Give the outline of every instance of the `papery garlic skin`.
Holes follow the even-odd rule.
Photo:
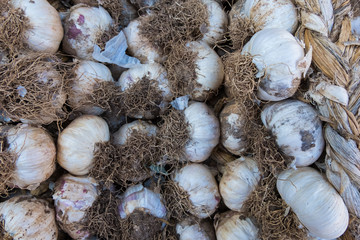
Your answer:
[[[302,168],[284,170],[278,177],[277,184],[277,188],[281,196],[296,214],[300,221],[309,231],[309,232],[318,237],[328,239],[340,237],[344,233],[347,228],[349,220],[349,216],[348,211],[341,197],[332,185],[330,185],[320,173],[309,167],[304,167]]]
[[[60,165],[61,166],[72,174],[77,175],[83,175],[88,174],[92,166],[95,149],[95,144],[99,142],[107,142],[110,138],[109,128],[105,120],[99,117],[91,115],[84,115],[79,117],[70,123],[59,135],[57,143],[58,151],[57,160]]]
[[[297,166],[308,166],[315,162],[320,156],[323,151],[325,143],[322,131],[322,125],[317,113],[309,104],[296,100],[286,100],[279,102],[265,105],[260,116],[265,127],[271,131],[276,140],[276,142],[282,152],[293,159],[292,165]]]
[[[251,220],[250,218],[245,217],[240,213],[231,211],[221,214],[217,224],[215,224],[215,228],[217,240],[259,240],[258,234],[259,230],[258,229]]]
[[[186,160],[193,162],[202,162],[206,160],[210,155],[215,146],[219,143],[220,134],[220,130],[219,121],[212,110],[204,103],[198,102],[191,102],[188,107],[184,111],[185,121],[189,124],[188,128],[189,134],[189,140],[186,145],[184,151],[185,149]]]
[[[158,126],[143,121],[138,120],[131,122],[132,123],[125,124],[117,131],[113,134],[112,142],[117,145],[125,145],[130,136],[136,131],[136,132],[149,136],[156,136],[158,130]]]
[[[58,231],[56,223],[54,210],[52,209],[47,201],[33,197],[29,195],[21,195],[12,198],[4,202],[0,203],[0,214],[1,218],[4,222],[4,230],[15,240],[31,239],[42,240],[58,240]]]
[[[22,9],[24,11],[24,15],[29,19],[29,27],[25,33],[26,40],[25,41],[31,49],[40,52],[52,53],[56,53],[58,49],[63,38],[63,29],[60,18],[59,14],[54,7],[53,7],[45,0],[34,0],[30,1],[20,0],[11,0],[10,2],[13,7]]]
[[[176,233],[180,236],[178,240],[195,240],[193,239],[200,240],[216,240],[213,228],[210,224],[209,222],[205,222],[203,221],[197,222],[196,220],[190,219],[186,219],[176,224]]]
[[[26,124],[18,124],[17,126],[9,129],[7,133],[7,139],[8,147],[7,151],[16,156],[15,169],[11,179],[10,183],[17,187],[24,189],[33,190],[39,186],[41,182],[45,181],[51,176],[55,169],[55,164],[56,150],[54,141],[50,135],[44,129],[30,126]]]
[[[234,211],[240,211],[244,203],[257,185],[260,179],[260,173],[257,162],[251,158],[242,157],[226,164],[224,172],[219,185],[219,189],[223,200],[226,206],[230,209]]]
[[[199,218],[206,218],[213,214],[217,208],[221,198],[218,190],[218,186],[216,181],[214,177],[208,167],[202,164],[190,164],[178,170],[177,170],[172,180],[180,187],[189,195],[189,199],[192,204],[191,208],[189,210],[190,213]]]
[[[296,91],[300,83],[302,77],[307,71],[311,63],[311,52],[309,52],[307,56],[305,56],[303,47],[298,42],[288,31],[281,29],[265,29],[256,33],[244,47],[241,54],[244,55],[249,55],[253,58],[252,62],[256,65],[258,72],[255,77],[260,78],[260,82],[257,94],[261,100],[270,101],[279,101],[291,97]]]
[[[87,7],[87,5],[80,4],[75,6],[71,8],[69,16],[65,19],[65,33],[63,43],[63,48],[65,52],[76,56],[81,59],[91,60],[94,47],[98,39],[105,31],[109,30],[113,22],[113,21],[109,13],[103,8],[101,6],[97,7]]]
[[[265,29],[270,28],[276,28],[283,29],[293,34],[297,30],[298,20],[297,11],[295,6],[291,0],[244,0],[246,1],[238,0],[233,6],[229,14],[231,23],[237,21],[244,21],[249,20],[252,24],[251,26],[255,32]]]
[[[81,112],[85,114],[96,115],[101,115],[104,111],[101,107],[90,105],[83,105],[82,102],[87,95],[91,95],[93,93],[95,85],[106,82],[114,82],[111,72],[104,64],[98,63],[93,61],[89,61],[85,60],[79,62],[74,71],[75,75],[73,82],[72,82],[68,100],[71,107],[75,110]]]
[[[56,211],[56,218],[59,223],[62,230],[69,234],[74,239],[86,239],[91,235],[84,227],[86,210],[90,208],[99,195],[97,182],[92,177],[76,177],[69,174],[66,174],[57,180],[52,198],[53,198]]]
[[[121,201],[118,207],[119,213],[121,218],[124,219],[136,210],[140,210],[150,214],[155,217],[163,219],[167,218],[166,217],[166,206],[162,203],[162,199],[161,195],[152,191],[147,188],[145,188],[142,184],[138,184],[128,188],[120,197]]]

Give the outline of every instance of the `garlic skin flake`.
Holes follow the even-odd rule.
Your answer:
[[[218,186],[216,180],[207,166],[202,164],[190,164],[176,171],[173,180],[180,187],[189,194],[189,199],[193,205],[189,210],[190,213],[199,218],[206,218],[213,214],[217,208],[221,198],[218,190]]]
[[[58,231],[56,223],[54,210],[52,209],[47,201],[33,197],[29,195],[21,195],[12,198],[4,202],[0,203],[0,214],[1,218],[4,222],[4,230],[15,240],[24,240],[28,239],[45,240],[58,240]]]
[[[10,181],[14,186],[24,189],[33,190],[39,186],[41,182],[45,181],[51,176],[55,169],[55,164],[56,150],[54,142],[52,138],[44,129],[30,126],[26,124],[18,124],[17,126],[8,130],[7,135],[7,142],[9,146],[7,150],[8,151],[16,156],[15,170]]]
[[[283,171],[278,177],[277,184],[277,188],[281,196],[296,214],[302,224],[308,229],[310,233],[320,238],[329,239],[340,237],[344,233],[347,228],[349,220],[349,216],[348,211],[341,197],[332,185],[330,185],[320,173],[309,167],[303,167],[296,170],[290,169]]]
[[[49,4],[47,0],[34,0],[30,1],[20,0],[11,0],[10,2],[14,8],[19,8],[23,10],[25,15],[29,20],[29,29],[27,29],[25,34],[26,42],[31,49],[40,52],[52,53],[56,53],[58,49],[63,38],[63,28],[61,23],[60,16],[56,9]]]
[[[271,131],[276,140],[276,142],[282,152],[287,156],[293,159],[292,165],[297,166],[308,166],[315,162],[320,156],[323,151],[325,144],[322,131],[322,125],[317,113],[309,104],[296,100],[283,100],[285,101],[267,104],[262,111],[261,115],[261,119],[265,127]]]
[[[89,115],[84,115],[79,117],[70,123],[59,135],[57,143],[58,151],[57,160],[61,167],[62,167],[74,175],[83,175],[88,174],[92,166],[95,148],[95,144],[99,142],[107,142],[110,138],[109,128],[105,120],[97,116]]]
[[[99,194],[97,187],[98,185],[94,179],[90,177],[76,177],[69,174],[65,174],[55,182],[55,186],[54,193],[52,197],[53,198],[56,211],[56,218],[60,225],[60,227],[74,239],[86,239],[91,235],[86,229],[82,229],[86,220],[85,217],[86,210],[92,206]]]
[[[257,95],[261,100],[270,101],[279,101],[291,97],[296,91],[304,74],[306,73],[311,63],[311,50],[305,56],[303,47],[298,42],[287,30],[273,28],[275,29],[265,29],[256,33],[244,47],[241,54],[244,55],[249,55],[253,58],[252,62],[256,65],[258,72],[255,77],[261,78]]]

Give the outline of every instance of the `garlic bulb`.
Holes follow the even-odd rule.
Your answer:
[[[56,218],[59,223],[62,230],[69,234],[74,239],[87,239],[91,234],[83,227],[86,222],[86,210],[91,207],[94,202],[99,195],[96,181],[90,177],[76,177],[69,174],[66,174],[59,178],[55,184],[54,193],[52,197],[53,198],[56,211]]]
[[[194,219],[188,218],[175,225],[177,226],[176,227],[176,233],[180,236],[179,239],[180,240],[216,240],[213,228],[208,221],[199,221]]]
[[[114,82],[110,70],[103,64],[91,61],[80,61],[78,65],[74,68],[74,79],[71,83],[71,87],[68,100],[71,107],[76,110],[85,114],[98,115],[102,114],[104,111],[101,107],[91,104],[85,104],[87,95],[91,95],[93,92],[96,85],[107,82]]]
[[[197,102],[190,102],[189,106],[184,110],[185,121],[188,123],[188,129],[190,136],[190,138],[186,145],[184,150],[187,160],[193,162],[202,162],[206,160],[210,155],[215,146],[219,143],[220,131],[219,126],[219,122],[217,118],[213,112],[205,103]]]
[[[57,160],[60,165],[61,166],[72,174],[77,175],[84,175],[88,173],[92,166],[95,148],[95,143],[109,141],[110,137],[109,129],[106,121],[99,117],[90,115],[84,115],[79,117],[70,123],[59,135],[57,143],[58,151]]]
[[[295,6],[291,0],[238,0],[233,6],[229,14],[231,23],[232,24],[236,21],[250,21],[252,27],[255,33],[264,29],[271,28],[276,28],[283,29],[293,34],[297,30],[298,20],[297,11]]]
[[[27,45],[33,50],[41,52],[56,53],[63,38],[63,29],[60,18],[59,14],[54,7],[53,7],[45,0],[34,0],[30,1],[18,0],[11,0],[10,3],[15,8],[23,9],[25,17],[27,17],[29,21],[29,26],[25,33],[26,40],[25,41]]]
[[[217,240],[256,240],[261,239],[257,236],[259,231],[258,229],[251,220],[250,218],[244,217],[240,213],[234,212],[229,211],[221,215],[215,227],[216,234]]]
[[[234,211],[240,211],[244,203],[248,197],[257,185],[260,179],[260,173],[257,162],[250,158],[242,157],[238,159],[233,161],[226,164],[224,172],[219,185],[219,189],[222,197],[226,206],[230,209]]]
[[[113,134],[112,142],[117,145],[125,145],[130,136],[135,132],[150,136],[155,136],[158,130],[158,126],[143,121],[137,120],[130,123],[126,124],[123,125],[118,131]]]
[[[260,82],[257,95],[261,99],[267,101],[279,101],[291,97],[296,91],[300,83],[302,77],[307,71],[311,63],[311,50],[305,57],[303,47],[298,42],[290,33],[282,29],[265,29],[256,33],[244,47],[242,51],[242,55],[249,55],[253,57],[252,61],[256,66],[258,71],[255,77],[260,78]]]
[[[112,24],[112,19],[108,12],[103,8],[101,6],[97,7],[88,7],[85,5],[81,4],[75,6],[70,9],[70,13],[65,22],[65,34],[63,42],[63,50],[67,53],[71,54],[83,59],[91,60],[94,47],[98,39],[105,31],[109,30]]]
[[[202,164],[190,164],[176,171],[173,180],[180,187],[189,195],[189,199],[192,205],[188,212],[199,218],[206,218],[214,213],[220,201],[220,196],[217,183],[209,168]]]
[[[129,117],[138,118],[152,119],[158,116],[166,110],[172,98],[172,95],[170,90],[166,71],[164,67],[157,63],[151,63],[136,66],[122,73],[119,79],[116,83],[117,86],[119,86],[121,91],[125,93],[130,92],[138,90],[134,88],[135,84],[139,85],[139,84],[143,85],[142,88],[146,88],[145,91],[148,90],[148,92],[144,92],[140,95],[147,97],[145,98],[152,103],[146,103],[147,107],[143,107],[146,109],[142,109],[143,106],[138,106],[142,103],[137,103],[138,105],[131,106],[132,104],[127,107],[131,108],[126,113]],[[131,96],[130,94],[129,98],[136,98],[136,96]],[[128,102],[135,101],[132,100]]]
[[[10,181],[12,184],[19,188],[32,190],[38,187],[40,183],[46,180],[51,176],[55,169],[55,163],[56,151],[54,141],[52,138],[44,129],[30,126],[26,124],[18,124],[18,125],[9,129],[6,134],[6,139],[8,146],[7,151],[16,157],[15,168],[14,172]]]
[[[58,240],[58,231],[56,223],[54,210],[50,207],[48,202],[44,200],[35,198],[29,195],[21,195],[12,198],[4,202],[0,203],[0,214],[1,218],[4,222],[4,231],[8,234],[15,240],[31,239],[42,240]]]
[[[296,170],[290,169],[283,171],[278,177],[277,184],[277,188],[281,196],[296,214],[300,221],[309,231],[309,232],[318,237],[328,239],[340,237],[344,233],[347,228],[349,220],[349,216],[348,211],[342,199],[335,189],[323,177],[319,172],[309,167],[304,167]]]
[[[265,127],[270,130],[276,139],[276,142],[282,152],[289,157],[293,159],[292,165],[299,166],[307,166],[313,164],[320,156],[325,146],[322,130],[322,125],[316,111],[309,105],[303,102],[296,100],[285,100],[283,101],[266,105],[262,111],[261,116],[262,121]]]
[[[246,135],[246,131],[245,126],[247,119],[246,113],[245,106],[238,105],[235,101],[233,101],[226,104],[220,114],[219,118],[220,122],[221,138],[221,142],[224,147],[231,153],[235,155],[239,155],[243,152],[248,148],[248,143]]]

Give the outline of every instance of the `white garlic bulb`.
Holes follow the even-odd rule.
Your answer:
[[[256,240],[261,239],[257,236],[259,231],[258,229],[251,220],[250,218],[244,217],[239,213],[230,211],[221,215],[216,225],[215,226],[216,236],[218,240]]]
[[[188,123],[189,139],[186,145],[184,150],[186,159],[192,162],[202,162],[206,160],[210,155],[215,146],[219,143],[220,132],[219,121],[212,110],[204,103],[200,102],[190,102],[189,106],[184,110],[185,121]]]
[[[56,211],[56,218],[59,223],[62,230],[69,234],[74,239],[87,239],[91,234],[84,227],[86,220],[85,214],[87,209],[91,207],[94,202],[99,195],[97,187],[97,183],[92,177],[76,177],[69,174],[66,174],[59,178],[55,184],[54,193],[52,197],[53,198]]]
[[[101,107],[90,104],[83,104],[87,95],[91,95],[93,93],[95,85],[107,82],[114,82],[110,70],[104,65],[100,63],[84,60],[86,61],[80,61],[78,65],[74,68],[74,78],[71,84],[68,100],[71,107],[75,110],[81,112],[85,114],[98,115],[102,114],[104,111]]]
[[[179,240],[216,240],[213,228],[208,221],[204,221],[204,220],[200,221],[195,219],[188,218],[176,224],[176,232],[179,236]]]
[[[226,164],[224,172],[219,185],[219,189],[223,200],[226,206],[230,209],[234,211],[240,211],[244,203],[257,185],[260,179],[260,173],[257,162],[251,158],[242,157]]]
[[[0,203],[0,214],[1,218],[4,222],[4,231],[8,234],[15,240],[25,240],[29,239],[44,240],[58,240],[58,231],[56,223],[54,210],[52,209],[47,201],[41,199],[37,199],[29,195],[21,195],[12,198],[4,202]]]
[[[230,18],[231,24],[236,21],[250,21],[252,25],[251,26],[255,33],[263,29],[272,28],[276,28],[283,29],[293,34],[297,30],[298,20],[297,11],[295,6],[291,0],[238,0],[233,6],[229,14]]]
[[[15,8],[23,9],[25,17],[27,17],[29,21],[29,28],[25,32],[25,41],[31,49],[36,51],[43,52],[52,53],[56,53],[63,38],[63,29],[60,18],[59,14],[54,7],[53,7],[45,0],[34,0],[30,1],[18,0],[11,0],[10,3]]]
[[[94,47],[98,39],[105,31],[109,30],[113,22],[111,17],[107,11],[103,8],[101,6],[97,7],[87,7],[87,5],[80,4],[71,8],[69,16],[65,19],[65,33],[63,43],[63,50],[67,53],[71,54],[83,59],[91,60]]]
[[[279,101],[291,97],[296,91],[304,74],[306,73],[311,63],[311,51],[305,56],[303,47],[298,42],[288,31],[281,29],[265,29],[256,33],[244,47],[242,51],[242,55],[249,55],[253,57],[252,62],[256,65],[258,72],[255,77],[260,78],[260,82],[257,95],[261,99],[267,101]]]
[[[235,101],[233,101],[226,104],[220,114],[219,118],[220,122],[221,138],[220,140],[223,146],[231,153],[235,155],[239,155],[243,152],[248,148],[248,143],[247,139],[245,126],[247,119],[246,113],[245,106],[238,105]]]
[[[299,166],[307,166],[313,164],[320,156],[325,146],[322,130],[322,125],[317,113],[309,104],[296,100],[285,100],[280,102],[267,104],[262,111],[261,116],[262,121],[265,127],[271,131],[276,140],[276,142],[282,152],[289,157],[293,159],[292,165]]]
[[[216,210],[221,198],[218,190],[218,186],[216,181],[214,177],[208,167],[202,164],[190,164],[176,171],[174,176],[173,181],[189,195],[189,199],[192,205],[188,212],[199,218],[206,218],[213,214]]]
[[[284,170],[278,177],[277,184],[277,188],[281,196],[296,214],[300,221],[309,231],[309,232],[318,237],[328,239],[340,237],[344,233],[347,228],[349,220],[349,216],[348,211],[341,197],[330,183],[326,181],[324,177],[317,171],[309,167],[305,167],[301,168]]]
[[[20,188],[32,190],[38,187],[40,183],[46,180],[51,176],[55,169],[55,163],[56,151],[54,141],[52,138],[44,129],[30,126],[26,124],[18,124],[17,126],[9,129],[6,134],[7,138],[8,147],[7,151],[16,157],[15,168],[14,172],[10,181],[13,185]]]
[[[133,85],[142,81],[149,81],[149,86],[153,86],[155,90],[161,92],[160,96],[156,93],[149,92],[144,94],[148,94],[148,97],[152,97],[154,105],[152,110],[144,110],[125,113],[129,116],[134,118],[138,118],[153,119],[166,110],[172,98],[172,94],[170,90],[166,72],[165,68],[161,65],[157,63],[146,64],[138,65],[122,73],[119,79],[116,83],[117,86],[119,86],[121,91],[125,93],[131,89]]]
[[[117,131],[113,134],[112,142],[117,145],[125,145],[130,136],[135,132],[149,136],[155,136],[158,130],[157,126],[150,123],[145,122],[143,121],[137,120],[130,123],[126,124],[125,124]]]
[[[91,115],[84,115],[79,117],[70,123],[59,135],[57,143],[58,151],[57,160],[60,165],[61,166],[72,174],[77,175],[83,175],[88,174],[92,166],[95,149],[95,144],[99,142],[107,142],[110,138],[109,128],[105,120],[99,117]]]

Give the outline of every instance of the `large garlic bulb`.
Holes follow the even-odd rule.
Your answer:
[[[98,38],[106,31],[110,29],[112,23],[112,19],[108,12],[103,8],[101,6],[97,7],[89,7],[85,5],[81,4],[77,5],[70,9],[70,13],[65,22],[65,34],[63,42],[63,50],[67,53],[71,54],[83,59],[91,60],[94,47],[97,42]]]
[[[54,141],[52,138],[44,129],[30,126],[26,124],[18,124],[17,126],[9,129],[6,134],[7,138],[6,139],[8,146],[7,151],[16,157],[15,168],[14,172],[10,181],[10,183],[17,187],[32,190],[38,187],[40,183],[46,180],[51,176],[55,169],[55,163],[56,151]]]
[[[320,156],[325,146],[322,130],[322,125],[317,113],[309,104],[296,100],[285,100],[280,102],[267,104],[262,111],[261,116],[262,121],[265,127],[271,131],[276,140],[276,142],[282,152],[293,160],[292,165],[299,166],[307,166],[313,164]]]
[[[190,164],[176,171],[173,181],[189,195],[189,199],[192,205],[188,212],[199,218],[206,218],[213,214],[217,208],[221,198],[218,190],[218,186],[216,181],[209,168],[202,164]]]
[[[60,44],[63,38],[63,29],[60,18],[59,14],[54,7],[53,7],[45,0],[34,0],[30,1],[18,0],[11,0],[10,2],[13,7],[16,8],[22,9],[26,18],[28,18],[29,22],[29,26],[25,33],[25,41],[28,46],[33,50],[41,52],[54,53],[58,50]]]
[[[200,221],[195,219],[188,218],[176,224],[176,232],[179,236],[179,240],[214,240],[216,239],[213,227],[212,227],[208,221],[204,220]]]
[[[260,179],[260,173],[257,162],[251,158],[242,157],[238,159],[233,161],[226,164],[224,172],[219,185],[220,192],[226,206],[230,209],[234,211],[240,211],[244,203],[257,185]]]
[[[95,144],[99,142],[107,142],[110,138],[109,128],[105,120],[99,117],[90,115],[83,115],[70,123],[59,135],[57,143],[58,151],[57,160],[60,165],[61,166],[72,174],[77,175],[83,175],[88,174],[92,166],[95,149]]]
[[[288,31],[281,29],[265,29],[256,33],[244,47],[242,51],[242,55],[249,55],[253,58],[252,62],[256,65],[258,72],[255,77],[260,78],[260,82],[257,95],[261,99],[267,101],[279,101],[291,97],[296,91],[304,74],[306,73],[311,62],[311,50],[306,57],[303,48],[298,42]]]
[[[340,237],[344,233],[347,228],[349,220],[349,216],[348,211],[341,197],[330,183],[326,181],[324,177],[317,171],[309,167],[304,167],[296,170],[290,169],[283,171],[278,177],[277,184],[277,188],[281,196],[296,214],[302,224],[314,235],[318,237],[328,239]]]
[[[15,240],[28,240],[32,239],[41,240],[58,240],[58,231],[56,223],[54,210],[52,209],[47,201],[41,199],[37,199],[29,195],[21,195],[12,198],[4,202],[0,203],[0,214],[1,218],[4,222],[4,231]]]
[[[98,115],[102,114],[104,111],[101,107],[95,106],[91,103],[85,104],[87,96],[92,94],[96,85],[107,82],[113,82],[112,74],[108,68],[103,64],[91,61],[80,61],[78,65],[74,68],[74,78],[71,83],[71,87],[68,100],[71,107],[75,110],[81,112],[85,114]]]
[[[232,24],[237,21],[250,21],[252,27],[254,32],[257,32],[263,29],[272,28],[278,28],[286,30],[291,33],[295,32],[297,27],[298,21],[297,11],[295,6],[291,0],[238,0],[233,6],[229,14],[231,23]]]
[[[229,211],[221,215],[215,227],[216,234],[217,240],[256,240],[261,239],[257,236],[259,231],[258,229],[251,220],[251,218],[243,217],[241,213],[233,212]]]
[[[53,198],[56,211],[56,218],[59,223],[62,230],[69,234],[74,239],[88,239],[86,238],[92,235],[83,227],[86,222],[86,210],[91,207],[94,202],[99,195],[96,182],[93,178],[87,177],[76,177],[69,174],[66,174],[57,180],[52,198]]]

